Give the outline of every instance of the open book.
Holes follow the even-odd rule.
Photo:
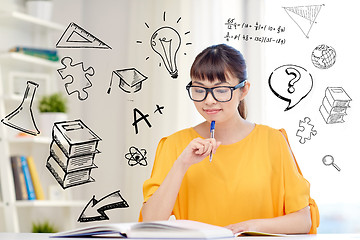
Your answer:
[[[231,238],[242,235],[255,235],[262,236],[266,235],[271,236],[281,236],[279,235],[255,232],[245,232],[234,235],[231,230],[226,228],[190,220],[176,220],[172,221],[165,221],[143,222],[107,224],[88,227],[57,233],[50,236],[53,237],[78,237],[101,236],[109,236],[113,237],[115,236],[127,238],[135,238],[178,239],[183,238],[202,239]]]

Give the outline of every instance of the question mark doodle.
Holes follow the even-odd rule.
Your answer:
[[[294,87],[295,83],[299,81],[301,77],[301,76],[300,72],[296,69],[292,67],[288,67],[290,68],[286,68],[285,71],[288,75],[293,75],[294,77],[294,78],[290,80],[288,84],[288,88],[287,90],[290,94],[294,93],[295,89]]]
[[[289,65],[284,65],[277,68],[271,73],[268,80],[269,86],[272,92],[279,98],[289,103],[284,111],[289,110],[295,106],[304,98],[308,95],[312,88],[313,84],[313,80],[311,74],[305,69],[299,66],[295,65],[287,64]],[[296,85],[296,92],[295,89],[295,83]]]

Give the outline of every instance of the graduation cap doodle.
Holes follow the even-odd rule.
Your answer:
[[[123,90],[124,92],[129,93],[134,93],[139,91],[142,87],[142,82],[146,80],[148,78],[147,77],[134,68],[127,68],[129,69],[113,70],[112,74],[109,88],[107,92],[109,95],[111,90],[112,85],[112,81],[119,80],[119,88]]]

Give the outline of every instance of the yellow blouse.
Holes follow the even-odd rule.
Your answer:
[[[223,226],[251,219],[268,218],[280,216],[297,211],[309,205],[310,191],[310,186],[306,179],[299,173],[286,140],[280,131],[264,125],[255,125],[253,131],[241,141],[228,145],[220,145],[213,157],[212,163],[207,158],[200,162],[191,166],[185,175],[173,210],[176,219],[187,219]],[[161,184],[171,168],[174,162],[191,140],[201,136],[192,128],[188,128],[161,139],[156,152],[155,161],[150,179],[146,180],[143,185],[144,203],[148,200]]]

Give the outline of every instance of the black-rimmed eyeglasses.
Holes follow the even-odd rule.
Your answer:
[[[211,88],[207,88],[199,86],[192,86],[192,82],[191,82],[186,86],[189,96],[193,101],[200,102],[206,99],[207,96],[209,92],[210,92],[215,100],[219,102],[227,102],[231,100],[232,99],[233,91],[239,88],[240,88],[244,87],[246,80],[244,80],[238,84],[237,85],[232,87],[230,86],[219,86]]]

